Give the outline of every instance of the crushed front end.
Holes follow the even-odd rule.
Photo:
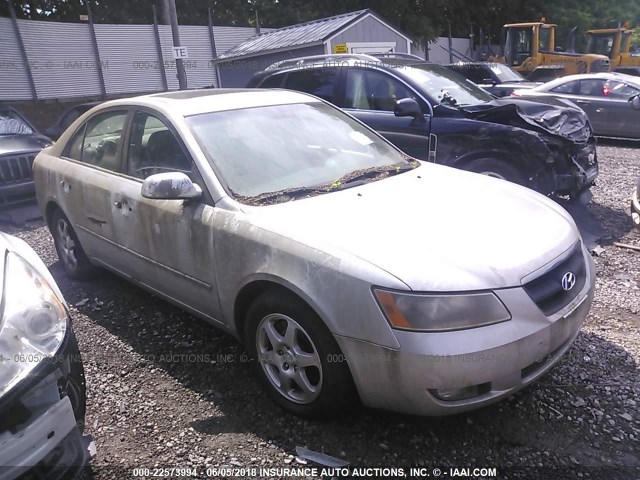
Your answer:
[[[535,165],[530,164],[531,172],[530,182],[532,187],[544,194],[568,195],[575,199],[589,197],[588,190],[594,183],[599,173],[597,160],[596,143],[588,118],[582,110],[570,102],[553,98],[539,98],[535,101],[511,98],[499,99],[489,103],[482,109],[467,113],[471,118],[511,126],[522,150],[526,152],[528,157],[536,160]]]
[[[46,267],[31,248],[23,241],[0,232],[0,290],[2,294],[0,305],[0,480],[29,479],[71,479],[83,474],[89,460],[88,447],[90,442],[82,436],[86,406],[86,386],[82,361],[66,304],[58,288]]]
[[[583,198],[595,181],[599,173],[598,162],[595,137],[590,137],[586,143],[577,143],[541,135],[541,138],[549,150],[550,154],[544,168],[544,183],[547,187],[546,190],[557,195],[567,195],[573,198]]]

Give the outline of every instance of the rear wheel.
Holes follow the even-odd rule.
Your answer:
[[[353,404],[356,398],[355,391],[347,364],[334,338],[314,311],[294,295],[273,289],[259,296],[248,311],[245,338],[248,352],[255,361],[258,375],[272,399],[283,408],[297,415],[305,417],[326,417],[344,414]]]
[[[87,278],[95,270],[81,246],[77,236],[70,222],[60,209],[56,209],[52,215],[51,228],[55,246],[58,256],[66,273],[70,278],[79,279]]]
[[[514,183],[523,184],[523,176],[521,172],[513,166],[501,160],[485,158],[486,159],[473,160],[464,167],[467,170],[500,179],[509,181]]]

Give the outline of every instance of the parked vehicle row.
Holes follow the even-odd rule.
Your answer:
[[[419,415],[444,415],[470,410],[498,401],[536,380],[554,365],[573,342],[590,308],[595,287],[595,266],[569,214],[539,192],[578,195],[587,191],[597,175],[597,159],[590,123],[582,110],[569,102],[539,97],[536,102],[512,97],[497,99],[449,69],[387,54],[383,58],[354,56],[337,64],[316,57],[277,64],[253,78],[251,86],[282,87],[302,92],[258,89],[172,92],[73,107],[60,118],[74,119],[55,144],[38,154],[33,169],[37,198],[67,276],[88,279],[97,267],[106,268],[222,329],[243,342],[270,397],[283,408],[300,416],[332,416],[357,404]],[[71,477],[85,466],[89,457],[81,435],[85,400],[84,373],[65,302],[43,263],[19,240],[0,234],[3,301],[0,328],[0,359],[5,363],[0,408],[12,411],[0,425],[0,478],[10,478],[60,463],[59,475]],[[632,84],[619,80],[603,84],[615,97]],[[640,223],[637,191],[631,205],[634,222]],[[55,389],[46,405],[31,400]],[[468,209],[472,197],[474,212],[460,223],[459,214]],[[397,247],[401,238],[409,247]]]
[[[37,157],[34,170],[38,201],[52,233],[64,269],[72,278],[87,276],[95,265],[105,267],[242,339],[271,398],[289,411],[306,416],[329,416],[346,411],[359,398],[367,406],[417,414],[442,415],[477,408],[514,393],[546,372],[571,345],[591,305],[595,277],[593,263],[570,216],[552,200],[515,184],[412,159],[363,124],[323,100],[301,93],[278,90],[218,90],[167,93],[107,102],[78,118],[59,140]],[[471,197],[475,213],[459,220],[460,213],[468,209]],[[473,362],[443,360],[473,356]],[[467,242],[468,231],[474,231],[474,242]]]

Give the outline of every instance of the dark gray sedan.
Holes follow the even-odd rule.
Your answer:
[[[636,139],[640,139],[640,78],[628,75],[616,73],[596,73],[566,76],[552,81],[535,88],[527,90],[516,90],[513,95],[524,96],[559,97],[573,101],[588,114],[595,136]]]

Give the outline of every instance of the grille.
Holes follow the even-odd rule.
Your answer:
[[[586,280],[586,267],[584,258],[582,253],[580,241],[578,242],[569,256],[562,260],[548,271],[537,278],[524,285],[524,289],[530,297],[546,316],[552,315],[568,305],[578,294],[582,289]],[[575,285],[569,290],[564,290],[562,283],[563,277],[570,272],[575,276]]]
[[[24,182],[32,179],[32,168],[36,153],[26,153],[28,154],[0,157],[0,187],[11,184]]]

